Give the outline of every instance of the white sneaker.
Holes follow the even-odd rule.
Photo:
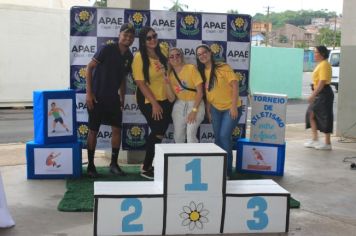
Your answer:
[[[305,144],[304,142],[304,147],[311,148],[315,148],[315,147],[320,145],[319,141],[317,140],[311,140],[307,141]]]
[[[328,144],[322,143],[320,144],[316,146],[315,145],[315,149],[320,150],[332,150],[332,148],[331,144]]]

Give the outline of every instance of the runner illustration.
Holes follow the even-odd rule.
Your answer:
[[[255,161],[256,159],[257,165],[260,165],[262,163],[263,165],[267,165],[264,160],[262,153],[255,148],[252,148],[253,153],[254,157]]]
[[[60,153],[54,154],[54,152],[52,152],[47,156],[46,161],[46,166],[50,166],[58,168],[62,165],[56,163],[55,159],[60,155],[62,154]]]
[[[68,127],[64,124],[63,118],[62,118],[60,113],[62,113],[65,117],[65,114],[62,108],[58,107],[57,107],[55,102],[52,102],[51,105],[51,109],[48,114],[48,116],[51,116],[51,114],[54,118],[53,122],[52,127],[53,128],[52,133],[55,133],[56,131],[55,129],[58,122],[65,128],[68,133],[69,131]]]

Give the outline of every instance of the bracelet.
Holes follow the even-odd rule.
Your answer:
[[[193,107],[192,112],[197,112],[199,110],[197,108]]]

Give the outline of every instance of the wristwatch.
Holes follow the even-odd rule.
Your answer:
[[[199,110],[197,108],[193,107],[192,112],[197,112]]]

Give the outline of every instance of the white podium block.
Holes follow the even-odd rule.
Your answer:
[[[289,203],[290,193],[281,187],[272,180],[248,180],[244,181],[228,181],[226,191],[226,203],[223,233],[267,233],[288,232],[289,222]]]
[[[163,231],[164,201],[162,188],[153,182],[94,182],[94,189],[95,208],[94,213],[94,235],[161,235]]]
[[[223,196],[213,195],[197,195],[193,196],[189,195],[176,195],[172,196],[170,194],[167,198],[166,227],[165,234],[203,234],[201,235],[210,234],[220,234],[222,227],[222,222]]]
[[[226,170],[226,152],[215,144],[209,143],[196,143],[192,144],[160,144],[156,145],[154,162],[155,170],[155,182],[164,186],[164,194],[167,195],[195,195],[194,196],[202,194],[206,196],[213,195],[220,195],[224,194],[226,181],[225,182]]]

